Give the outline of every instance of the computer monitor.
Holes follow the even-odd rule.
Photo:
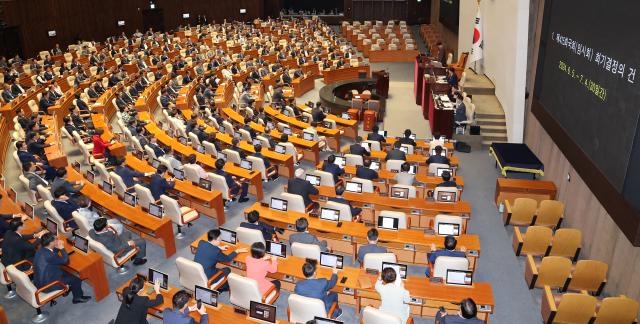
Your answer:
[[[451,168],[436,168],[436,176],[441,177],[443,172],[448,171],[451,176],[453,176],[453,169]]]
[[[335,161],[333,162],[341,168],[344,168],[346,164],[346,158],[342,156],[335,156]]]
[[[195,299],[196,301],[200,301],[204,304],[208,305],[214,308],[218,306],[218,292],[198,285],[195,285]]]
[[[74,234],[73,243],[74,248],[85,254],[88,253],[89,246],[88,243],[88,239],[85,238]]]
[[[309,117],[307,116],[301,116],[301,121],[305,123],[309,123]]]
[[[437,235],[445,236],[449,235],[458,236],[460,235],[460,224],[448,223],[439,222],[438,225],[437,231]]]
[[[380,168],[380,162],[378,161],[371,161],[370,169],[376,171],[378,171]]]
[[[94,181],[95,175],[93,171],[88,170],[86,174],[86,180],[90,183],[94,183]]]
[[[349,113],[345,112],[344,111],[341,115],[342,120],[343,119],[350,120],[350,116]]]
[[[141,151],[134,151],[133,153],[134,157],[135,157],[139,160],[144,160],[144,153]]]
[[[102,190],[106,193],[110,195],[113,193],[113,186],[110,182],[106,181],[103,181]]]
[[[473,282],[473,271],[461,270],[447,269],[445,281],[446,284],[455,285],[468,286],[472,286]]]
[[[198,186],[203,189],[206,190],[210,191],[212,186],[212,181],[204,178],[200,178],[199,181]]]
[[[436,198],[436,201],[441,202],[454,203],[457,199],[457,192],[442,191],[438,191]]]
[[[252,138],[252,143],[254,146],[257,145],[262,145],[262,141],[260,139],[254,138],[253,140]]]
[[[149,209],[149,214],[158,218],[162,218],[163,216],[163,207],[157,204],[151,203],[150,202]]]
[[[310,132],[303,132],[303,139],[309,141],[313,141],[314,139],[314,134]]]
[[[285,110],[282,111],[282,112],[285,116],[290,117],[290,115],[289,111],[285,109]]]
[[[219,159],[223,159],[221,160],[227,161],[227,157],[226,153],[220,152],[218,152],[217,157]]]
[[[266,241],[266,252],[269,254],[277,256],[277,257],[286,258],[287,254],[286,251],[286,244],[279,243],[271,241]]]
[[[317,316],[314,317],[315,324],[343,324],[344,322],[337,320],[319,317]]]
[[[380,130],[379,129],[378,134],[383,136],[386,137],[387,137],[387,131],[385,130]]]
[[[286,149],[284,145],[278,144],[275,147],[275,152],[279,153],[280,154],[284,154],[286,153]]]
[[[378,225],[377,223],[378,228],[390,230],[398,230],[399,228],[399,219],[394,217],[382,216],[378,216]]]
[[[320,265],[322,266],[341,269],[343,268],[343,256],[341,255],[334,254],[330,253],[322,252],[320,254]]]
[[[319,186],[321,182],[321,177],[316,175],[307,174],[306,176],[305,174],[305,180],[309,182],[313,185],[315,186]]]
[[[320,219],[325,220],[332,221],[336,222],[339,221],[340,211],[336,209],[327,208],[323,206],[320,210]]]
[[[253,168],[253,163],[251,161],[245,160],[241,160],[240,167],[244,169],[249,170],[251,171]]]
[[[220,232],[220,239],[224,242],[235,245],[237,242],[237,236],[236,232],[225,228],[219,228]]]
[[[331,129],[332,127],[332,123],[328,121],[323,121],[323,126],[326,128]]]
[[[398,276],[402,279],[406,279],[407,275],[407,265],[405,264],[394,263],[388,262],[382,262],[382,270],[386,269],[387,268],[393,268],[395,271],[397,276]]]
[[[50,218],[47,218],[46,220],[46,224],[45,224],[47,231],[51,233],[55,236],[57,236],[58,228],[58,226],[56,222]]]
[[[409,174],[415,174],[413,175],[417,174],[418,166],[417,164],[410,164]]]
[[[129,205],[133,207],[135,207],[137,198],[134,194],[127,192],[125,192],[124,197],[124,202]]]
[[[287,127],[283,127],[283,133],[287,135],[291,135],[292,133],[292,132],[291,128]]]
[[[261,322],[268,323],[276,323],[276,306],[271,305],[257,302],[255,301],[250,301],[250,305],[249,316],[250,318]]]
[[[168,288],[168,275],[165,273],[159,271],[152,268],[149,268],[148,273],[148,282],[152,284],[153,284],[157,281],[161,282],[160,283],[160,288],[167,290]]]
[[[371,144],[367,142],[361,142],[360,145],[368,151],[370,152],[371,150]]]
[[[358,193],[362,193],[362,188],[363,184],[359,182],[347,181],[346,180],[345,191],[349,192]]]
[[[235,131],[234,134],[233,138],[234,137],[236,139],[241,140],[242,138],[242,133],[238,132],[240,131]]]
[[[409,193],[409,188],[395,187],[391,187],[390,194],[391,197],[395,198],[408,199]]]
[[[409,138],[413,140],[417,139],[416,138],[416,134],[410,134]]]
[[[174,169],[173,172],[173,176],[178,180],[184,180],[184,171],[179,169]]]
[[[269,121],[268,120],[266,124],[268,128],[273,129],[274,127],[274,126],[273,122]]]
[[[160,166],[161,163],[160,162],[158,159],[152,159],[151,166],[156,169]]]
[[[444,156],[445,156],[446,158],[447,154],[446,150],[447,149],[443,148],[441,154],[439,155]],[[436,151],[434,150],[436,149],[432,149],[431,151],[431,155],[437,155]]]
[[[224,125],[220,125],[218,129],[220,133],[224,133],[223,134],[225,133],[225,129]]]
[[[78,172],[80,172],[81,168],[80,162],[76,161],[77,162],[73,162],[72,165],[73,169],[74,169]]]
[[[178,138],[178,142],[183,145],[188,145],[188,140],[187,138],[183,136],[179,136]]]
[[[406,154],[409,154],[409,150],[408,147],[404,146],[400,146],[400,148],[399,149]]]
[[[34,205],[27,203],[25,203],[24,206],[25,214],[31,218],[33,219],[35,216],[35,210]]]
[[[273,209],[286,212],[287,210],[288,201],[286,200],[281,199],[273,197],[272,196],[270,204],[270,208]]]
[[[202,145],[198,145],[196,149],[198,153],[205,154],[206,150],[204,146]]]

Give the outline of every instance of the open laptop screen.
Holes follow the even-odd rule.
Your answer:
[[[231,244],[236,244],[237,240],[237,235],[235,231],[229,230],[225,228],[219,228],[220,232],[220,237],[222,241]]]
[[[390,230],[398,230],[399,226],[399,219],[394,217],[380,216],[378,216],[378,228]]]
[[[269,254],[277,256],[282,258],[286,258],[286,244],[283,244],[271,241],[266,241],[266,252]]]
[[[336,222],[339,221],[339,214],[340,216],[339,210],[328,208],[322,207],[320,211],[320,219],[332,221]]]
[[[471,286],[473,282],[473,271],[459,270],[447,269],[446,279],[445,283],[448,284],[456,285]]]
[[[345,191],[349,192],[358,193],[362,193],[362,183],[349,181],[346,181],[345,190]]]
[[[281,199],[272,197],[271,199],[270,208],[281,211],[287,211],[287,207],[288,201],[286,200]]]
[[[78,235],[74,235],[73,243],[74,247],[84,253],[88,253],[89,246],[88,245],[88,239],[85,238]]]
[[[382,271],[386,268],[391,268],[395,269],[396,275],[399,275],[401,279],[406,279],[407,275],[407,265],[405,264],[394,263],[386,262],[382,262]]]
[[[331,253],[321,252],[320,257],[320,265],[333,268],[334,267],[341,269],[343,268],[343,256],[341,255],[333,254]]]
[[[305,176],[305,180],[309,182],[313,185],[315,186],[319,186],[320,184],[321,179],[320,176],[312,175],[308,174],[306,175]]]
[[[391,197],[397,198],[408,199],[409,193],[409,188],[396,187],[392,187],[390,191],[391,195]]]
[[[195,288],[195,300],[198,301],[198,300],[205,304],[213,307],[217,307],[218,303],[218,292],[207,288],[196,285]]]
[[[437,235],[445,236],[449,235],[458,236],[460,235],[460,226],[459,224],[449,223],[441,223],[443,222],[439,223],[438,222]]]
[[[255,301],[250,301],[250,306],[249,317],[256,320],[267,323],[276,323],[276,307],[272,305],[260,303]]]
[[[152,268],[149,268],[148,273],[148,281],[152,284],[153,284],[157,281],[161,282],[160,283],[160,287],[165,290],[168,289],[168,275],[165,273],[159,271]]]

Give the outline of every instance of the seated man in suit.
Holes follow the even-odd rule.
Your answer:
[[[262,153],[262,145],[257,143],[254,147],[255,152],[252,156],[262,159],[266,172],[267,175],[272,174],[274,175],[270,178],[273,179],[278,178],[278,173],[277,166],[275,165],[271,166],[269,159],[265,157]]]
[[[385,137],[383,135],[379,134],[379,129],[378,125],[374,125],[372,129],[372,132],[367,135],[367,140],[376,141],[381,142],[382,143],[386,141]]]
[[[168,180],[164,178],[168,168],[164,165],[160,165],[157,169],[156,173],[152,175],[150,179],[149,188],[151,192],[154,199],[159,200],[161,195],[165,195],[167,190],[175,188],[175,182],[172,178]]]
[[[321,104],[320,102],[317,102],[315,106],[312,110],[311,114],[314,122],[322,122],[326,117],[326,115],[322,109]]]
[[[296,194],[302,196],[305,206],[308,206],[314,203],[310,197],[310,195],[318,195],[318,189],[305,179],[304,180],[305,173],[303,169],[299,168],[295,172],[295,177],[289,180],[287,186],[287,192],[292,194]]]
[[[297,233],[291,234],[289,240],[290,246],[294,243],[300,243],[317,245],[322,249],[320,250],[324,252],[328,251],[328,246],[325,240],[320,241],[317,237],[307,231],[308,227],[308,219],[300,217],[302,218],[297,219],[295,225]]]
[[[431,270],[433,267],[438,256],[442,256],[459,257],[467,257],[463,246],[459,252],[455,250],[457,243],[457,241],[455,237],[451,235],[446,236],[444,241],[445,249],[438,250],[434,244],[431,245],[431,253],[427,254],[429,264],[426,269],[425,274],[429,278],[431,275]]]
[[[393,146],[393,150],[390,151],[386,153],[385,161],[392,160],[401,160],[406,161],[406,153],[401,150],[400,149],[401,145],[400,141],[396,141]]]
[[[448,315],[446,310],[441,306],[436,316],[436,321],[440,324],[480,324],[484,322],[476,318],[477,314],[477,307],[474,301],[470,298],[466,298],[460,302],[460,309],[456,315]]]
[[[358,136],[356,136],[355,143],[351,145],[350,144],[349,150],[350,148],[350,154],[353,154],[363,156],[369,156],[371,155],[370,151],[363,147],[362,144],[362,137]]]
[[[77,224],[73,220],[72,213],[79,208],[77,204],[73,201],[70,198],[67,194],[66,190],[62,188],[59,188],[53,193],[54,199],[51,203],[60,216],[65,222],[65,227],[69,227],[73,229],[78,229]]]
[[[414,181],[415,179],[415,175],[410,173],[409,174],[410,168],[410,164],[406,162],[405,162],[401,165],[400,172],[396,174],[395,179],[397,184],[402,185],[409,186],[413,186]]]
[[[23,166],[23,172],[24,176],[28,179],[29,183],[29,189],[33,191],[37,191],[37,185],[41,185],[45,188],[49,186],[49,182],[44,179],[36,173],[36,167],[34,163],[28,162],[24,162],[22,166]]]
[[[195,154],[190,154],[192,155],[187,156],[186,161],[187,163],[183,166],[188,166],[194,169],[195,169],[198,174],[199,178],[208,178],[208,175],[206,171],[200,165],[195,162],[197,162],[197,158]],[[216,163],[218,160],[223,161],[223,167],[224,165],[224,160],[218,159]],[[231,187],[228,188],[231,189]]]
[[[55,192],[57,189],[61,188],[65,190],[68,194],[75,195],[79,193],[84,186],[84,181],[77,181],[71,182],[66,179],[67,172],[65,168],[58,168],[56,171],[56,177],[53,182],[51,187],[51,191]]]
[[[133,187],[136,183],[140,183],[139,178],[151,176],[154,173],[144,173],[136,171],[132,169],[124,164],[125,160],[124,158],[118,158],[116,161],[116,167],[114,171],[117,175],[119,175],[127,188]]]
[[[76,277],[63,270],[61,266],[68,264],[69,260],[68,255],[64,249],[64,242],[56,239],[55,235],[51,233],[44,233],[41,238],[41,246],[36,252],[33,265],[34,271],[33,280],[34,284],[37,288],[41,288],[55,281],[59,281],[66,285],[68,285],[73,296],[72,304],[85,303],[92,298],[84,296],[82,288],[82,281]],[[43,291],[48,292],[61,288],[54,286]]]
[[[335,155],[331,154],[323,164],[322,171],[328,172],[332,174],[333,176],[334,182],[337,183],[340,179],[339,177],[343,175],[344,174],[344,170],[339,166],[335,163]]]
[[[149,140],[149,144],[146,144],[155,152],[153,153],[157,156],[155,157],[160,157],[164,156],[165,152],[165,150],[159,146],[157,142],[157,138],[155,136],[151,136]]]
[[[217,159],[215,163],[215,168],[214,173],[224,177],[230,192],[233,196],[239,193],[239,197],[238,202],[243,203],[249,200],[246,196],[248,191],[248,183],[245,181],[238,181],[232,176],[224,170],[225,161],[221,159]]]
[[[371,169],[371,165],[372,161],[370,159],[366,158],[363,161],[363,166],[357,166],[356,169],[356,175],[354,175],[358,178],[370,180],[374,180],[378,179],[379,176],[377,171]]]
[[[398,141],[402,144],[406,144],[411,145],[415,147],[416,146],[416,142],[410,136],[412,135],[412,131],[410,129],[406,129],[404,132],[404,137],[398,139]]]
[[[345,190],[344,186],[339,185],[335,188],[336,196],[334,197],[329,197],[328,201],[331,201],[347,205],[349,206],[351,214],[353,218],[353,220],[358,220],[359,216],[362,211],[362,209],[358,207],[352,207],[351,202],[342,197],[343,194]]]
[[[217,268],[216,266],[218,262],[230,262],[238,255],[236,254],[246,252],[249,250],[245,248],[240,248],[228,254],[223,253],[228,247],[224,245],[221,245],[220,230],[218,229],[212,229],[207,232],[207,240],[201,240],[198,244],[194,258],[194,261],[202,265],[207,278],[211,278],[216,274],[220,272],[224,273],[224,277],[230,274],[231,270],[225,267],[221,268]],[[219,291],[224,291],[229,289],[228,283],[224,283],[219,289]]]
[[[258,211],[254,210],[247,214],[247,222],[241,222],[240,227],[259,230],[262,232],[263,238],[266,240],[264,241],[277,240],[275,237],[276,228],[259,221],[259,215]]]
[[[174,324],[196,324],[195,319],[189,315],[190,312],[197,311],[201,317],[199,323],[201,324],[205,324],[209,323],[207,311],[203,303],[200,309],[197,308],[197,304],[190,307],[188,304],[192,297],[190,293],[185,290],[179,290],[172,298],[172,302],[173,308],[167,308],[162,311],[163,323]]]
[[[455,180],[451,180],[451,173],[448,171],[443,171],[441,176],[443,181],[439,185],[438,183],[437,187],[457,187],[457,182],[456,184]]]
[[[110,230],[107,219],[102,216],[93,222],[93,229],[89,231],[89,236],[95,241],[102,243],[108,250],[115,254],[120,253],[126,254],[135,248],[134,247],[138,249],[133,262],[134,265],[142,265],[146,263],[146,241],[141,238],[132,238],[132,234],[128,231],[124,231],[119,235]]]
[[[10,219],[8,231],[4,234],[1,247],[3,252],[1,258],[2,264],[6,266],[18,263],[19,261],[26,260],[32,262],[39,241],[33,239],[41,237],[47,230],[42,230],[35,234],[22,234],[24,228],[24,224],[22,218],[18,217]],[[17,267],[22,270],[26,270],[30,267],[26,264],[23,264]]]
[[[329,292],[336,285],[338,277],[337,276],[338,269],[334,267],[331,278],[328,280],[324,278],[316,278],[316,264],[307,262],[302,267],[302,271],[306,279],[297,282],[294,290],[295,294],[310,298],[314,298],[322,300],[324,302],[326,311],[328,312],[334,302],[338,302],[338,296],[336,292]],[[332,314],[328,314],[331,318],[337,318],[342,315],[342,308],[336,307]]]
[[[436,155],[430,155],[430,156],[426,161],[427,164],[435,163],[444,164],[450,165],[450,161],[448,157],[442,155],[443,150],[442,146],[438,145],[434,148],[435,154]]]
[[[377,229],[372,228],[367,231],[367,237],[368,245],[362,245],[359,249],[357,255],[357,259],[361,265],[363,264],[365,255],[369,253],[387,253],[387,249],[384,247],[377,244],[378,242],[379,233]]]
[[[85,219],[89,225],[89,226],[93,226],[94,222],[102,217],[96,211],[91,208],[91,200],[85,196],[81,195],[76,198],[76,203],[79,207],[77,213]],[[124,230],[124,225],[120,221],[115,218],[111,218],[107,220],[108,226],[114,229],[118,235],[122,234]]]

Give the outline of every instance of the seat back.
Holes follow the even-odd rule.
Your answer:
[[[247,156],[246,159],[251,162],[253,170],[260,171],[262,179],[264,180],[268,179],[266,169],[264,163],[264,161],[260,158],[251,156]]]
[[[551,229],[547,227],[541,226],[529,226],[523,238],[523,242],[521,250],[521,254],[528,254],[536,256],[545,255],[548,248],[551,243],[553,233]]]
[[[538,277],[535,285],[539,287],[546,285],[550,286],[552,288],[563,288],[570,275],[572,268],[572,263],[570,259],[564,257],[552,256],[545,256],[538,267]]]
[[[144,208],[149,209],[149,207],[151,203],[155,203],[155,200],[152,195],[150,190],[146,187],[143,186],[139,184],[135,184],[134,187],[138,203],[138,204]]]
[[[438,163],[430,163],[428,169],[428,173],[433,175],[437,174],[438,167],[439,168],[449,168],[450,166],[446,164]]]
[[[108,264],[114,268],[118,268],[118,266],[115,262],[114,258],[114,254],[101,243],[92,239],[90,237],[88,238],[89,244],[89,248],[102,256],[104,263]]]
[[[289,311],[289,321],[293,323],[306,323],[312,320],[316,317],[328,318],[324,302],[320,299],[307,297],[295,294],[291,294],[288,299]]]
[[[579,260],[576,264],[575,268],[572,273],[572,277],[569,285],[569,289],[574,290],[585,290],[589,292],[599,292],[606,280],[608,268],[608,264],[604,262],[596,260]]]
[[[555,256],[562,256],[572,258],[576,257],[581,247],[581,232],[579,229],[569,228],[561,228],[556,231],[551,242],[551,248],[548,255]]]
[[[393,188],[399,188],[408,189],[408,198],[416,198],[416,187],[414,186],[398,184],[395,184],[391,186],[391,190]]]
[[[350,165],[361,166],[363,165],[363,158],[361,155],[349,154],[345,154],[346,165]]]
[[[200,177],[198,171],[194,165],[186,164],[183,167],[185,178],[190,181],[196,184],[200,182]]]
[[[367,306],[363,311],[362,316],[362,324],[403,324],[401,318],[395,315],[387,313],[381,310],[375,308],[371,306]]]
[[[303,197],[299,195],[284,192],[282,193],[281,194],[281,199],[287,200],[288,204],[288,211],[292,211],[296,212],[305,213],[306,209],[306,208]]]
[[[553,322],[556,323],[589,323],[593,316],[596,310],[597,299],[591,295],[572,293],[563,294],[557,308],[557,312]]]
[[[407,217],[405,213],[396,211],[382,210],[379,215],[382,216],[386,217],[397,218],[398,220],[398,228],[401,229],[406,229],[407,227]]]
[[[385,167],[387,171],[390,171],[395,170],[400,171],[401,167],[401,165],[406,161],[400,160],[388,160],[387,162],[386,160]]]
[[[248,130],[243,129],[239,129],[238,131],[242,136],[241,140],[242,140],[246,141],[251,142],[252,138],[251,139],[251,135]]]
[[[536,212],[537,206],[537,201],[533,199],[529,198],[516,198],[512,207],[512,213],[510,223],[515,224],[523,224],[527,225],[531,223]]]
[[[120,197],[124,197],[125,191],[126,193],[127,188],[121,177],[116,173],[114,172],[109,172],[109,175],[112,180],[116,194]]]
[[[543,226],[557,226],[564,213],[564,203],[556,200],[542,200],[539,205],[536,215],[537,215],[535,224]]]
[[[437,277],[441,278],[446,279],[447,274],[447,270],[469,270],[469,259],[463,257],[438,256],[434,263],[433,277]]]
[[[434,228],[437,235],[438,225],[441,223],[457,224],[459,225],[460,233],[458,234],[462,234],[463,226],[463,220],[461,216],[453,215],[449,215],[439,214],[435,216],[434,224]]]
[[[94,161],[94,165],[98,171],[98,177],[100,180],[102,182],[98,184],[101,185],[105,181],[110,182],[109,172],[105,165],[98,161]]]
[[[253,243],[260,242],[265,244],[264,237],[261,231],[256,229],[251,229],[243,227],[236,227],[237,238],[238,242],[244,244],[251,246]]]
[[[362,192],[365,193],[372,193],[374,192],[374,188],[373,181],[371,180],[359,178],[353,177],[355,178],[351,178],[349,181],[360,183],[362,184]]]
[[[56,222],[58,228],[58,232],[63,234],[68,235],[72,232],[70,231],[66,231],[64,224],[64,220],[53,206],[51,202],[51,200],[45,200],[43,204],[44,207],[47,212],[52,219],[52,220]]]
[[[179,225],[186,225],[182,220],[181,210],[180,206],[176,200],[165,195],[161,195],[160,200],[164,209],[164,214],[171,219],[172,222]]]
[[[203,287],[208,287],[208,278],[207,278],[202,265],[200,263],[187,259],[183,257],[178,257],[176,260],[176,264],[179,274],[179,279],[181,286],[191,291],[194,291],[196,285]]]
[[[401,144],[401,148],[402,147],[406,148],[407,152],[407,154],[414,154],[414,146],[409,144]]]
[[[318,170],[314,170],[310,173],[318,176],[321,178],[320,183],[321,186],[326,186],[335,187],[335,183],[334,179],[333,174],[330,173],[325,171]]]
[[[363,264],[363,268],[367,269],[371,269],[379,271],[383,270],[382,269],[382,263],[387,262],[396,263],[396,255],[393,253],[367,253],[364,257]]]
[[[88,220],[82,215],[77,211],[72,212],[72,214],[74,220],[78,227],[77,231],[77,235],[78,234],[83,237],[88,237],[89,233],[92,228],[92,224],[89,224]]]
[[[202,144],[203,145],[205,149],[205,153],[210,155],[217,156],[218,153],[216,148],[214,144],[210,142],[206,141],[203,141]]]
[[[240,164],[241,162],[241,158],[239,152],[238,152],[234,150],[227,149],[223,149],[222,152],[226,154],[227,160],[227,162],[231,162],[236,164]]]
[[[320,258],[321,249],[320,246],[313,244],[308,244],[295,242],[291,244],[291,251],[292,255],[298,257],[303,258],[307,258],[317,260],[321,259]]]
[[[15,283],[17,295],[21,297],[25,301],[33,307],[36,308],[40,307],[36,301],[35,294],[37,289],[30,279],[28,275],[15,267],[14,265],[10,265],[5,268],[9,277]]]
[[[436,200],[440,192],[455,192],[456,194],[456,201],[459,201],[461,197],[460,192],[456,187],[436,187],[433,194]]]
[[[339,220],[342,221],[351,221],[353,220],[353,216],[351,212],[351,209],[349,205],[332,201],[327,201],[325,205],[328,208],[339,210]]]
[[[638,302],[624,296],[620,296],[618,297],[610,297],[603,299],[599,308],[595,322],[595,324],[608,324],[631,323],[636,322],[636,318],[639,306]]]
[[[295,163],[297,163],[299,158],[297,151],[295,147],[292,143],[288,142],[284,143],[284,142],[279,143],[285,147],[285,153],[291,155],[292,155],[294,164]]]
[[[227,184],[226,180],[223,176],[213,173],[209,172],[211,173],[208,173],[208,179],[212,181],[212,190],[218,191],[222,193],[223,199],[228,200],[232,199],[231,198],[229,192],[229,188]]]
[[[229,300],[231,304],[248,310],[250,307],[250,301],[262,302],[262,297],[256,280],[233,273],[228,275],[228,283],[230,287],[230,295]]]
[[[51,201],[53,200],[53,196],[48,188],[45,187],[41,185],[37,185],[37,191],[40,197],[44,200]]]
[[[192,133],[194,132],[188,132],[189,140],[190,140],[193,147],[196,148],[201,145],[201,143],[199,139],[196,134]]]

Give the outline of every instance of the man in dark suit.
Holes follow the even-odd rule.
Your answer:
[[[92,230],[90,230],[89,235],[93,240],[101,243],[110,251],[115,254],[118,253],[124,253],[121,255],[125,255],[134,249],[134,247],[138,249],[133,262],[134,265],[142,265],[146,263],[146,241],[141,238],[132,238],[131,232],[124,231],[119,236],[108,227],[108,222],[106,218],[102,217],[94,221]]]
[[[448,315],[446,310],[442,306],[436,315],[436,321],[440,324],[480,324],[484,322],[476,318],[477,314],[477,307],[474,301],[470,298],[465,298],[460,303],[460,309],[456,315]]]
[[[42,97],[39,102],[39,111],[46,112],[44,113],[49,114],[48,112],[48,108],[53,105],[56,104],[51,99],[49,94],[47,91]]]
[[[74,183],[70,182],[66,179],[67,172],[65,168],[58,168],[56,171],[56,177],[53,182],[51,187],[51,191],[56,192],[60,187],[68,193],[74,195],[80,192],[84,185],[83,181],[75,181]]]
[[[367,139],[368,140],[382,142],[380,143],[385,142],[385,137],[382,135],[377,132],[379,132],[379,128],[378,125],[374,125],[372,129],[372,132],[368,134]]]
[[[288,180],[287,191],[288,193],[295,194],[299,195],[303,197],[305,206],[308,206],[314,202],[310,199],[310,195],[317,195],[319,191],[311,183],[304,179],[304,175],[305,173],[303,169],[300,168],[295,171],[295,178]]]
[[[442,156],[443,149],[442,146],[438,145],[434,148],[435,154],[436,155],[431,155],[426,161],[427,164],[435,163],[444,164],[450,165],[450,161],[447,156]]]
[[[314,108],[312,110],[311,114],[314,122],[319,122],[323,121],[326,117],[325,113],[324,112],[321,107],[321,104],[318,102]]]
[[[83,102],[85,101],[81,99],[80,94],[76,94],[75,98],[76,102],[76,105],[81,112],[88,113],[90,112],[90,109],[86,102]]]
[[[385,158],[385,161],[392,160],[401,160],[406,161],[406,154],[402,151],[400,149],[401,145],[400,141],[396,141],[394,144],[394,149],[388,152]]]
[[[26,260],[32,262],[38,244],[38,240],[33,240],[34,238],[42,236],[47,230],[43,230],[38,233],[26,235],[21,234],[24,225],[21,217],[11,218],[8,231],[4,234],[1,247],[3,253],[1,257],[2,263],[6,266],[18,263],[19,261]],[[22,270],[25,270],[29,268],[28,264],[23,264],[17,267]]]
[[[428,263],[425,273],[427,277],[431,277],[432,270],[436,260],[439,256],[460,257],[462,258],[466,256],[465,252],[456,250],[457,241],[455,237],[451,235],[446,235],[444,242],[445,249],[438,250],[434,244],[431,245],[431,252],[427,254]]]
[[[324,278],[316,278],[316,264],[307,262],[302,267],[302,271],[306,279],[299,281],[296,285],[294,291],[296,294],[310,298],[314,298],[322,300],[324,302],[326,311],[328,312],[334,302],[338,303],[338,296],[336,292],[328,292],[337,284],[337,275],[338,269],[334,267],[331,278],[328,280]],[[342,313],[342,308],[336,307],[332,314],[329,314],[330,317],[335,318],[339,317]]]
[[[252,155],[255,157],[260,158],[263,162],[266,172],[267,175],[274,175],[270,177],[272,178],[276,178],[278,177],[278,173],[277,166],[272,166],[270,163],[269,159],[265,157],[262,153],[262,145],[257,143],[254,147],[255,153]]]
[[[121,158],[116,160],[116,164],[115,173],[121,177],[124,183],[127,188],[133,187],[138,181],[136,178],[140,178],[146,176],[150,176],[154,173],[142,173],[134,170],[125,165],[124,164],[124,159]]]
[[[274,239],[275,231],[276,231],[275,227],[266,224],[259,221],[259,215],[258,211],[254,210],[247,213],[247,218],[248,222],[241,222],[240,227],[259,230],[262,232],[265,241],[269,241]]]
[[[339,166],[335,163],[335,155],[331,154],[323,164],[322,171],[328,172],[332,174],[334,179],[335,184],[336,183],[340,180],[339,177],[344,174],[344,170]]]
[[[41,288],[55,281],[59,281],[69,286],[73,296],[72,304],[84,303],[91,299],[90,297],[84,296],[81,285],[82,281],[76,277],[64,271],[61,266],[68,264],[69,260],[68,255],[64,249],[64,242],[56,239],[55,235],[51,233],[45,233],[41,239],[42,247],[36,251],[34,259],[34,271],[33,282],[37,288]],[[60,289],[60,285],[55,285],[43,292],[48,292]]]
[[[451,173],[448,171],[443,171],[441,176],[443,181],[444,182],[442,182],[436,186],[439,187],[457,187],[457,183],[453,180],[451,180]]]
[[[160,157],[164,155],[165,153],[164,149],[163,149],[157,144],[157,140],[155,136],[154,136],[150,138],[150,141],[148,145],[154,152],[154,154],[158,157]]]
[[[151,176],[149,186],[152,195],[156,200],[160,199],[160,196],[166,194],[167,189],[173,189],[175,186],[175,181],[165,179],[165,175],[167,171],[167,167],[164,165],[160,165],[157,169],[156,173]]]
[[[350,154],[360,155],[361,156],[369,156],[372,154],[367,149],[362,146],[362,137],[358,136],[356,136],[355,143],[351,145],[350,146]]]
[[[185,290],[180,290],[172,296],[172,304],[173,308],[165,308],[162,313],[163,323],[178,324],[196,324],[196,320],[190,316],[189,312],[197,311],[201,317],[200,316],[199,324],[204,324],[209,323],[207,311],[203,303],[198,310],[197,305],[189,306],[188,304],[192,297],[190,293]]]
[[[4,85],[4,89],[2,92],[2,96],[3,100],[7,103],[11,101],[15,98],[15,96],[12,92],[8,84],[6,84]]]
[[[220,229],[213,229],[208,231],[207,236],[207,240],[201,240],[198,245],[194,258],[194,261],[202,265],[207,278],[210,278],[222,271],[225,277],[231,272],[229,268],[224,267],[218,269],[216,266],[218,262],[229,262],[234,259],[237,255],[239,253],[247,252],[249,250],[245,248],[240,248],[228,254],[224,254],[223,251],[227,250],[227,246],[221,246]],[[226,283],[218,289],[222,291],[228,290],[230,286]]]
[[[348,205],[350,209],[351,214],[354,219],[358,217],[363,209],[356,207],[351,206],[351,202],[342,197],[343,194],[345,190],[346,189],[342,186],[337,186],[335,189],[336,193],[336,197],[329,197],[329,201],[337,202],[338,203]]]
[[[79,209],[75,202],[70,199],[66,192],[63,188],[58,188],[54,193],[54,199],[52,205],[65,222],[67,222],[73,219],[72,214],[75,211]],[[64,224],[74,229],[78,228],[74,221]]]
[[[357,166],[356,169],[356,177],[358,178],[370,180],[374,180],[378,179],[379,176],[377,171],[371,169],[371,160],[369,159],[364,159],[363,164],[363,166]]]
[[[240,204],[249,200],[247,197],[248,185],[247,181],[237,181],[228,173],[224,169],[225,161],[221,159],[217,159],[215,163],[215,168],[214,173],[215,173],[224,177],[226,181],[228,187],[230,191],[233,195],[240,193],[238,201]]]
[[[404,132],[404,137],[398,139],[398,141],[402,144],[406,144],[411,145],[415,147],[416,145],[416,141],[411,138],[412,132],[410,129],[406,129]]]
[[[320,241],[315,235],[308,233],[308,219],[300,217],[302,218],[297,219],[295,225],[296,229],[296,233],[290,235],[289,240],[289,244],[291,245],[295,243],[311,244],[319,246],[321,250],[325,252],[329,250],[328,246],[327,241],[324,240]]]

